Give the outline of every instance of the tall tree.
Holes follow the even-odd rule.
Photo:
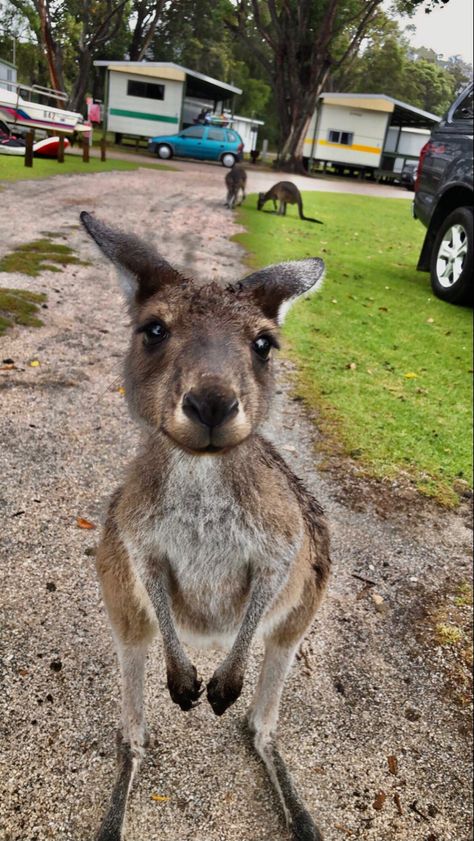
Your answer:
[[[280,119],[280,135],[279,166],[295,171],[303,169],[302,153],[304,137],[319,96],[327,82],[330,73],[334,73],[357,53],[368,29],[382,12],[382,0],[236,0],[234,14],[227,19],[228,26],[238,38],[251,48],[265,70],[274,93]],[[421,5],[433,7],[448,0],[399,0],[398,5],[407,15]]]
[[[132,11],[132,15],[134,19],[134,26],[129,51],[129,57],[131,61],[140,61],[145,57],[155,35],[156,30],[165,5],[165,0],[134,0]]]
[[[93,59],[102,48],[115,37],[124,21],[124,13],[129,0],[10,0],[12,6],[27,17],[47,60],[51,87],[58,90],[64,90],[66,86],[65,64],[69,62],[75,64],[72,74],[72,91],[67,105],[74,110],[81,111],[84,106],[84,98],[88,86]]]

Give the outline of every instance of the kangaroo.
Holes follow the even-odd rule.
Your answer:
[[[267,201],[272,200],[276,212],[277,200],[279,201],[278,215],[286,215],[287,204],[297,204],[300,219],[320,224],[325,224],[320,220],[305,216],[303,212],[303,206],[301,194],[296,185],[291,182],[285,181],[277,183],[265,193],[259,193],[257,206],[257,210],[261,210]]]
[[[96,837],[97,841],[120,841],[123,837],[127,798],[146,745],[143,699],[143,683],[146,652],[157,631],[161,634],[170,699],[184,711],[192,711],[203,692],[201,680],[181,644],[225,646],[230,650],[206,685],[207,700],[218,717],[240,698],[250,647],[255,636],[264,638],[265,654],[261,673],[246,720],[255,747],[280,798],[293,841],[322,841],[322,836],[295,787],[276,740],[278,712],[284,682],[299,645],[320,603],[330,570],[328,531],[322,509],[259,429],[268,415],[274,388],[273,352],[280,347],[278,329],[292,300],[321,286],[325,263],[316,258],[270,266],[224,288],[213,282],[202,286],[181,275],[147,243],[111,228],[84,211],[80,221],[102,251],[119,268],[133,326],[125,367],[125,392],[131,413],[143,430],[142,444],[121,487],[113,495],[96,558],[97,571],[116,646],[122,679],[122,716],[118,739],[118,768],[110,804]]]
[[[241,197],[240,204],[246,198],[246,194],[245,190],[246,186],[247,176],[245,169],[241,165],[235,164],[225,176],[225,182],[227,187],[227,191],[226,207],[233,209],[237,201],[239,190],[241,191]]]

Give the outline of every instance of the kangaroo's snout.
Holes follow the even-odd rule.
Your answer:
[[[199,393],[191,391],[186,393],[183,398],[182,405],[183,412],[191,421],[199,423],[211,429],[222,425],[233,417],[238,413],[239,409],[238,401],[233,393],[227,394],[222,394],[221,392],[205,390]]]

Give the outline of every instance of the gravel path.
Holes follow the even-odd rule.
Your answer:
[[[180,172],[136,172],[63,177],[8,186],[2,192],[2,236],[0,254],[47,231],[61,231],[70,246],[89,264],[31,278],[21,275],[2,275],[1,285],[48,292],[43,328],[11,331],[1,342],[1,359],[13,358],[17,367],[0,371],[2,450],[0,455],[3,562],[1,643],[4,667],[1,695],[0,840],[5,841],[91,841],[108,797],[114,763],[114,735],[119,709],[117,667],[95,577],[92,554],[99,532],[77,528],[76,517],[100,524],[108,496],[119,480],[137,439],[120,392],[120,365],[127,338],[127,320],[115,280],[78,226],[78,211],[86,209],[154,240],[166,258],[204,277],[237,278],[242,272],[243,251],[229,239],[237,230],[231,214],[223,209],[223,169],[189,167]],[[466,719],[446,692],[441,650],[423,644],[418,633],[425,605],[435,602],[447,582],[468,577],[470,540],[465,514],[448,514],[416,501],[401,508],[391,488],[366,494],[362,485],[315,472],[315,429],[287,388],[288,363],[282,362],[278,402],[279,416],[268,432],[325,505],[332,528],[334,568],[330,591],[308,640],[306,654],[295,666],[284,695],[280,742],[306,799],[324,829],[326,841],[470,841],[470,757]],[[242,699],[219,721],[206,704],[184,716],[168,699],[160,645],[156,642],[149,664],[147,690],[148,718],[154,741],[134,789],[129,812],[127,841],[287,841],[278,809],[261,768],[241,733],[241,717],[252,690],[261,651],[253,656]],[[195,652],[193,658],[202,675],[210,676],[221,655]],[[370,589],[356,575],[376,583]],[[153,793],[170,799],[153,801]]]

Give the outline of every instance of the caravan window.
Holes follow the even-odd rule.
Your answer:
[[[328,134],[328,138],[329,142],[333,143],[337,143],[343,145],[352,145],[353,141],[353,133],[337,130],[329,130]]]
[[[146,98],[158,100],[164,100],[165,94],[165,86],[161,84],[152,83],[133,80],[128,80],[127,91],[127,95],[143,98]]]

